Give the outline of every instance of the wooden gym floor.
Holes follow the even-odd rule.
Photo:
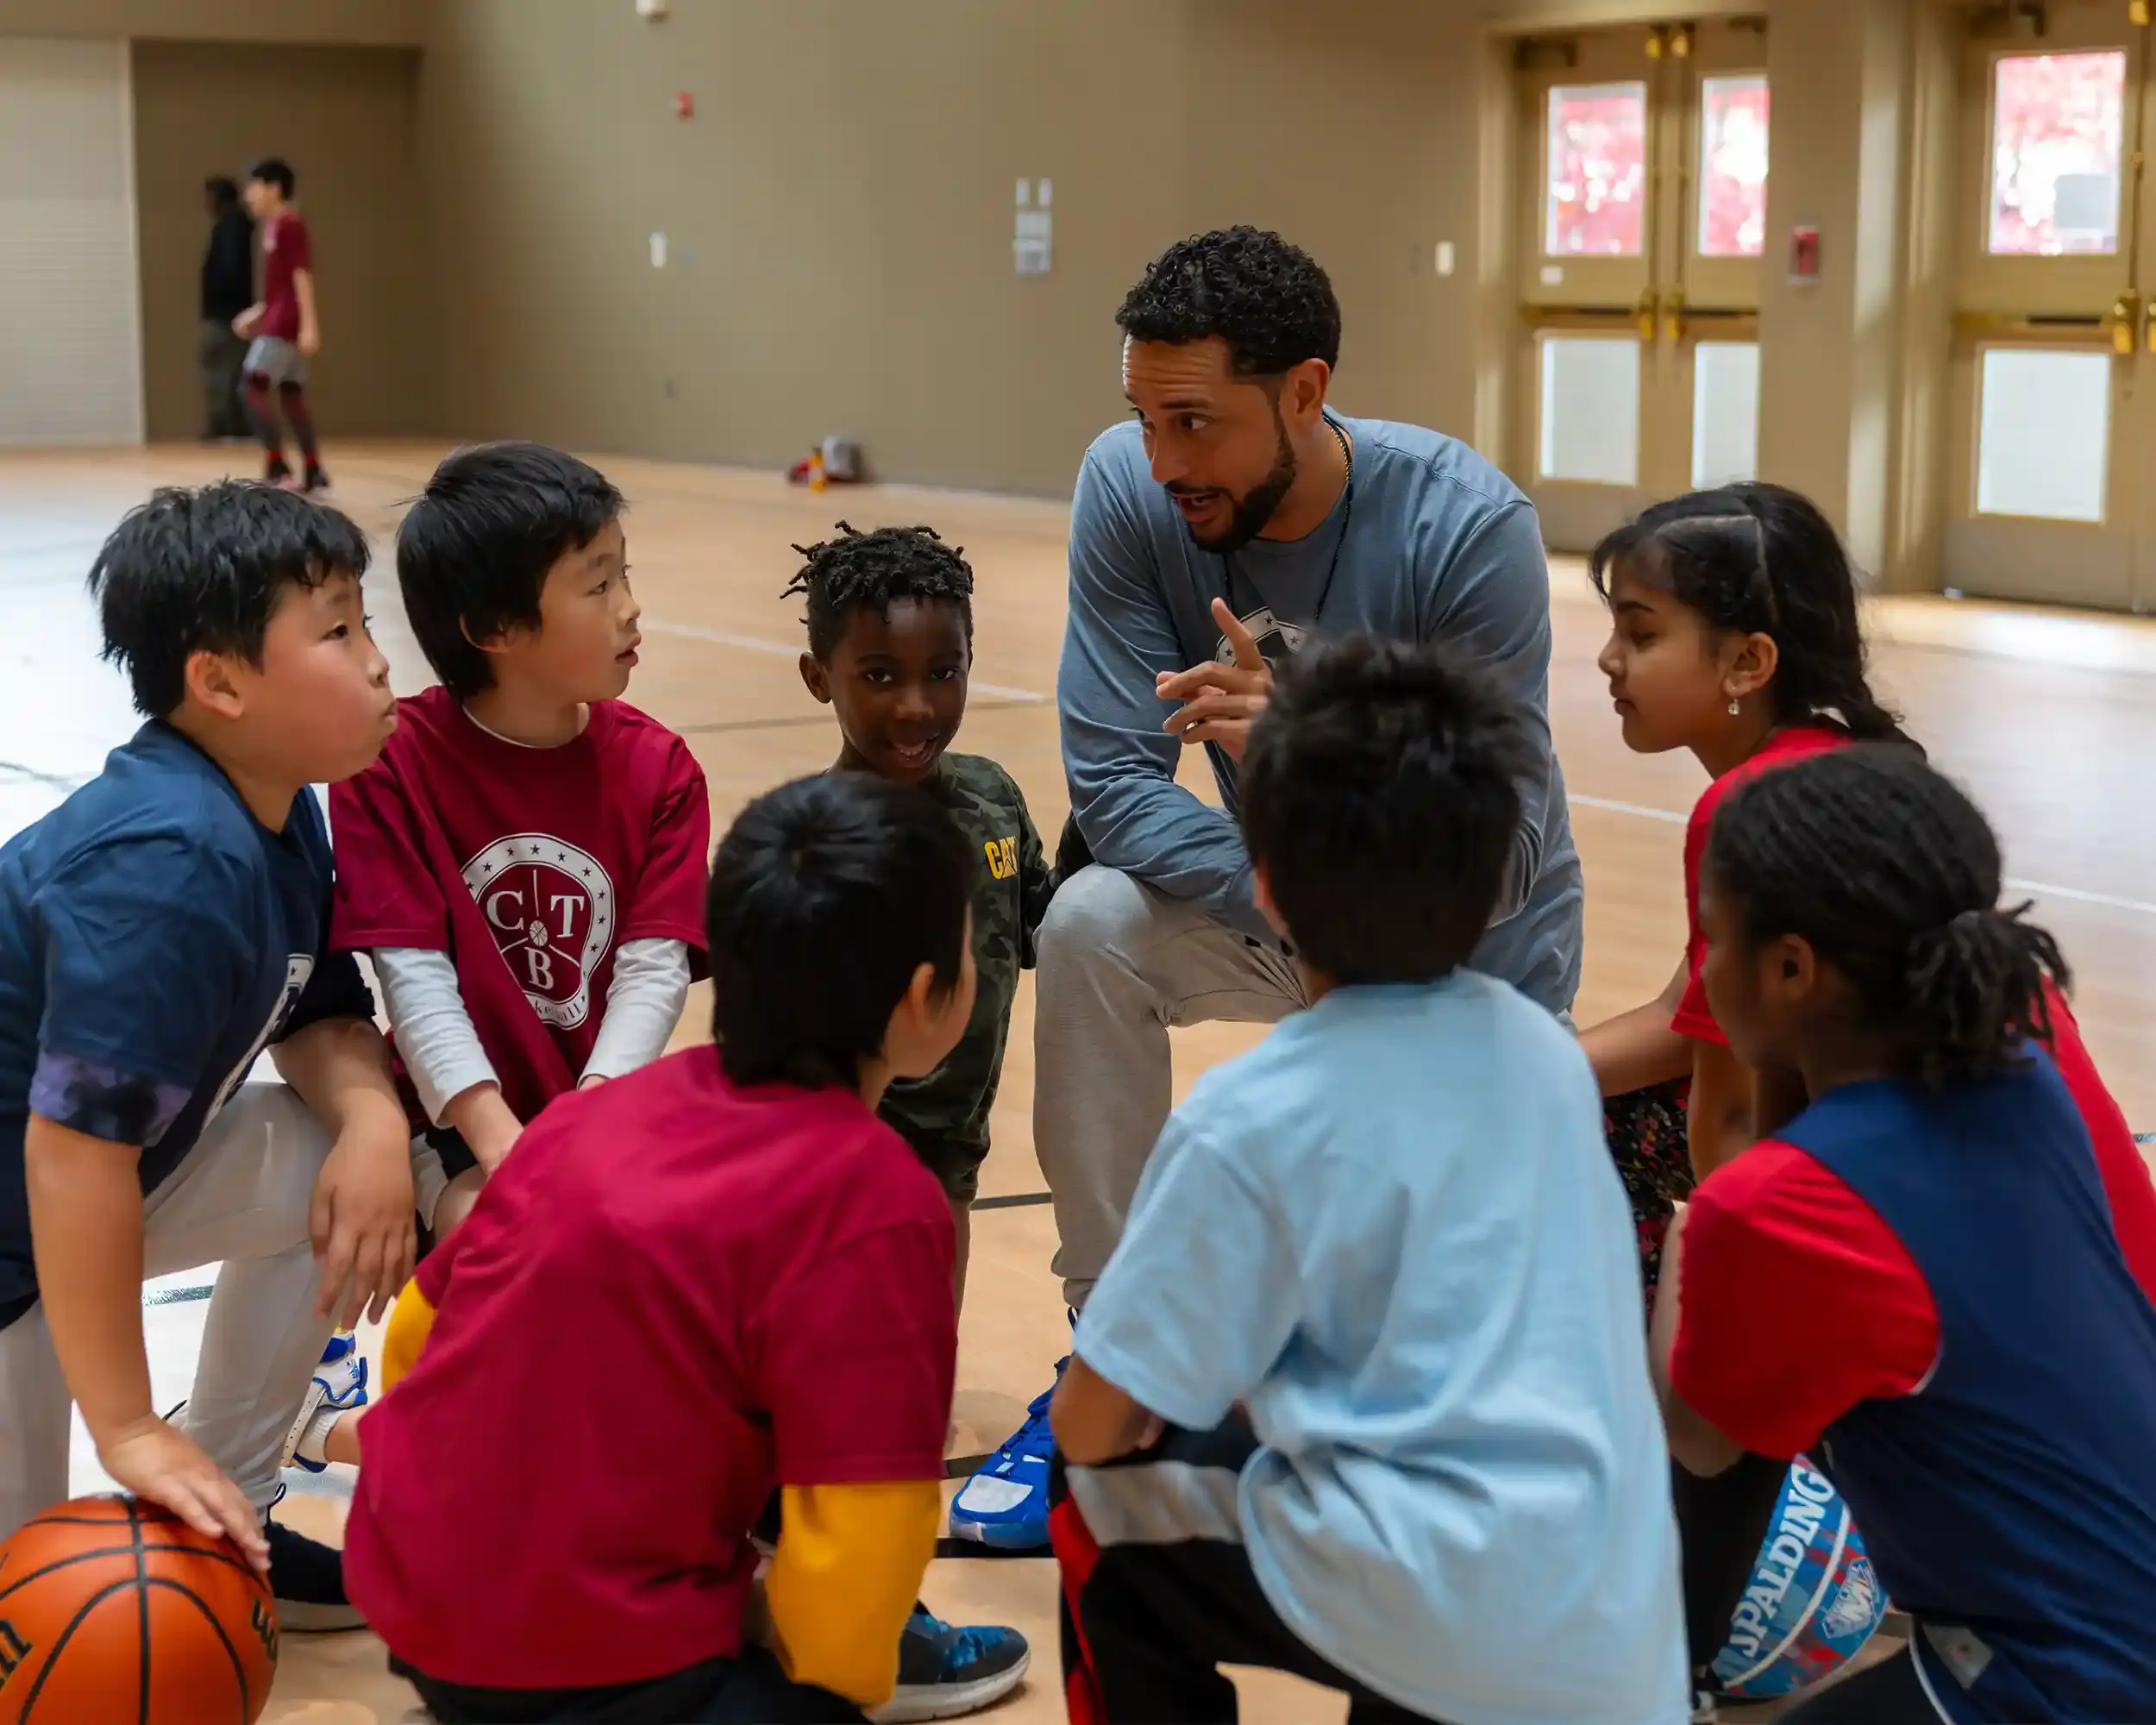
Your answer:
[[[630,699],[686,735],[709,777],[715,829],[760,788],[827,766],[837,749],[834,724],[800,687],[797,606],[779,595],[797,563],[789,544],[820,537],[841,516],[860,525],[926,522],[965,548],[978,575],[976,668],[962,749],[997,757],[1019,779],[1050,845],[1067,811],[1052,698],[1063,616],[1065,509],[1062,505],[893,488],[811,494],[767,474],[624,460],[602,462],[631,502],[626,527],[647,642]],[[1921,600],[1892,600],[1871,607],[1877,679],[1943,767],[1971,786],[2003,833],[2016,892],[2034,898],[2080,973],[2078,1004],[2093,1052],[2132,1119],[2156,1123],[2156,884],[2147,863],[2156,825],[2143,752],[2156,730],[2156,624]],[[97,662],[96,625],[81,580],[102,536],[152,487],[254,469],[247,449],[178,448],[0,456],[0,630],[13,663],[0,698],[0,836],[32,820],[91,774],[135,724],[119,678]],[[1681,825],[1702,780],[1689,757],[1635,758],[1623,749],[1595,662],[1605,623],[1575,561],[1559,559],[1554,572],[1551,714],[1589,884],[1583,1021],[1635,1004],[1663,984],[1682,946]],[[1057,1288],[1048,1271],[1054,1228],[1031,1146],[1031,988],[1021,991],[982,1191],[959,1364],[953,1455],[977,1454],[1008,1433],[1068,1344]],[[1029,1684],[997,1711],[1012,1723],[1060,1718],[1051,1565],[1037,1559],[938,1561],[925,1584],[931,1605],[956,1621],[1012,1622],[1033,1638],[1036,1663]],[[371,1636],[288,1637],[269,1720],[289,1725],[369,1725],[402,1720],[412,1700]],[[414,494],[442,450],[419,443],[332,447],[335,499],[373,533],[384,562],[369,599],[400,693],[429,681],[397,602],[388,545],[400,501]],[[202,1310],[193,1275],[147,1313],[160,1405],[185,1395]],[[1280,1721],[1338,1716],[1335,1705],[1288,1679],[1259,1676],[1246,1685],[1255,1716]],[[296,1490],[283,1514],[333,1538],[351,1482],[333,1473]],[[1214,1026],[1176,1034],[1179,1086],[1261,1032]],[[77,1490],[103,1485],[86,1444],[78,1443]],[[699,990],[676,1042],[705,1035]]]

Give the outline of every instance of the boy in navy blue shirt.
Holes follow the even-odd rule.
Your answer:
[[[125,668],[147,723],[95,780],[0,850],[0,1538],[68,1493],[69,1402],[78,1404],[109,1474],[208,1534],[225,1534],[271,1576],[285,1628],[353,1628],[336,1553],[266,1520],[284,1442],[331,1331],[385,1308],[410,1272],[415,1247],[408,1135],[367,988],[352,958],[328,947],[331,850],[311,783],[343,779],[373,760],[394,721],[385,662],[369,639],[360,594],[367,543],[344,516],[271,487],[233,483],[158,492],[115,530],[90,573],[109,659]],[[184,1430],[153,1409],[139,1299],[144,1277],[222,1260]],[[266,1048],[285,1083],[246,1082]]]

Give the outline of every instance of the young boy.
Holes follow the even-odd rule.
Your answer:
[[[973,1019],[952,1057],[926,1079],[892,1086],[881,1111],[944,1186],[958,1233],[957,1287],[962,1301],[969,1245],[969,1213],[989,1145],[989,1118],[996,1095],[1019,970],[1033,963],[1033,937],[1055,887],[1020,789],[1002,767],[981,756],[945,753],[963,720],[971,660],[973,573],[959,551],[927,528],[882,528],[863,534],[841,521],[836,539],[798,550],[807,561],[786,592],[805,598],[809,644],[800,670],[812,695],[835,709],[843,743],[833,771],[860,771],[925,788],[952,811],[983,863],[974,900],[975,957],[981,983]]]
[[[1126,1233],[1084,1312],[1051,1418],[1062,1457],[1051,1484],[1051,1531],[1064,1579],[1065,1656],[1075,1720],[1232,1720],[1235,1696],[1216,1662],[1275,1666],[1348,1692],[1355,1718],[1680,1722],[1689,1710],[1666,1456],[1641,1344],[1644,1314],[1626,1203],[1602,1141],[1595,1080],[1573,1035],[1542,1007],[1465,965],[1499,897],[1517,824],[1524,738],[1509,708],[1432,649],[1355,637],[1307,651],[1288,672],[1248,739],[1240,812],[1262,908],[1297,954],[1312,1006],[1196,1086],[1154,1149]]]
[[[226,1534],[269,1573],[286,1628],[354,1628],[335,1553],[264,1519],[277,1493],[279,1452],[332,1327],[385,1307],[409,1273],[415,1249],[408,1138],[370,996],[352,959],[332,951],[330,847],[310,783],[342,779],[373,760],[395,722],[385,663],[368,637],[360,592],[367,545],[343,516],[273,488],[229,483],[159,492],[121,523],[91,568],[107,657],[125,669],[147,722],[91,782],[0,851],[0,1537],[69,1493],[69,1401],[78,1404],[107,1473],[209,1534]],[[139,1300],[143,1278],[222,1260],[184,1430],[154,1412]],[[266,1046],[285,1083],[246,1082]]]
[[[454,1227],[535,1114],[563,1093],[630,1071],[659,1057],[675,1027],[701,948],[709,820],[705,778],[682,739],[619,699],[637,659],[639,608],[630,590],[619,492],[585,462],[540,445],[511,442],[468,448],[444,461],[400,526],[399,582],[410,624],[442,685],[401,702],[398,732],[374,766],[331,792],[340,946],[370,950],[412,1096],[419,1214],[436,1239]],[[318,1374],[319,1404],[293,1436],[289,1460],[313,1471],[357,1453],[336,1429],[365,1394],[365,1362],[348,1350]]]
[[[989,1143],[989,1126],[1020,969],[1032,965],[1032,938],[1055,888],[1019,787],[1000,766],[983,757],[945,753],[963,720],[971,660],[973,573],[960,552],[925,526],[859,531],[841,521],[835,539],[799,550],[806,561],[786,592],[805,599],[809,648],[799,662],[806,687],[837,715],[843,743],[833,773],[861,772],[924,789],[953,815],[979,862],[972,901],[973,954],[980,984],[965,1037],[931,1075],[890,1085],[879,1110],[943,1187],[956,1233],[954,1292],[962,1304],[973,1202]],[[992,1703],[1020,1680],[1029,1659],[1025,1638],[1008,1628],[949,1626],[918,1606],[902,1647],[899,1709],[885,1717],[947,1717]]]
[[[893,1691],[899,1635],[934,1546],[956,1353],[952,1223],[937,1182],[874,1111],[888,1082],[931,1072],[960,1040],[974,1002],[967,844],[948,816],[919,792],[854,775],[796,781],[749,804],[716,853],[708,906],[717,1040],[548,1109],[467,1221],[425,1261],[393,1328],[428,1330],[415,1366],[369,1414],[346,1556],[355,1596],[438,1721],[781,1722],[856,1719]],[[774,1489],[784,1491],[783,1529],[767,1582],[768,1649],[752,1630],[753,1526]]]
[[[251,342],[243,362],[243,396],[268,456],[265,475],[272,483],[295,485],[284,455],[279,411],[290,420],[304,460],[299,487],[311,493],[328,486],[304,392],[310,361],[322,346],[310,241],[305,222],[291,205],[296,185],[295,172],[282,158],[268,157],[251,166],[241,198],[262,235],[263,298],[233,318],[234,332]]]

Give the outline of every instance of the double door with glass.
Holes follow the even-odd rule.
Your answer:
[[[1652,498],[1754,476],[1757,455],[1759,269],[1764,248],[1770,102],[1761,25],[1725,21],[1526,41],[1519,47],[1520,154],[1527,195],[1521,215],[1520,441],[1512,470],[1526,476],[1551,544],[1582,550]]]
[[[1977,14],[1962,55],[1954,336],[1944,585],[1969,593],[2137,612],[2156,607],[2156,333],[2149,306],[2156,212],[2145,153],[2156,138],[2156,92],[2146,0],[2054,0],[2040,15]]]

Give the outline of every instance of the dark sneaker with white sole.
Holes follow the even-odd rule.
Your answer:
[[[1030,1664],[1030,1649],[1024,1635],[1013,1628],[950,1626],[918,1603],[901,1637],[898,1682],[892,1700],[868,1716],[877,1725],[909,1725],[909,1722],[951,1720],[981,1709],[1000,1700],[1023,1680]]]

